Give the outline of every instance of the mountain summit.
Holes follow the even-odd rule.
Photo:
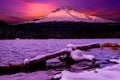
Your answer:
[[[82,13],[75,11],[70,7],[69,6],[66,6],[59,8],[53,11],[52,11],[46,15],[38,18],[36,19],[32,19],[34,20],[27,22],[30,23],[34,23],[49,22],[61,22],[59,21],[67,22],[71,22],[69,21],[74,22],[88,22],[93,23],[98,22],[102,23],[111,22],[115,22],[110,20],[109,20],[94,16],[83,14],[85,13]]]

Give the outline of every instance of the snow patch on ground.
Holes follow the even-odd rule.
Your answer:
[[[74,50],[76,51],[72,51],[70,55],[70,56],[73,60],[78,61],[82,59],[83,59],[83,55],[82,57],[83,54],[81,50]]]
[[[111,59],[108,61],[113,62],[120,63],[120,58],[118,59]]]
[[[61,71],[63,72],[56,77],[59,78],[57,77],[62,78],[59,80],[120,80],[120,63],[119,65],[118,63],[117,65],[109,66],[102,69],[98,69],[90,71],[86,71],[79,73],[75,73],[68,71]],[[119,61],[119,64],[120,62],[120,59],[116,60]]]
[[[73,73],[68,71],[64,71],[61,73],[61,77],[63,77],[59,80],[120,80],[120,71],[119,73],[120,69],[120,64],[118,65],[112,66],[101,69],[96,70],[95,72],[95,70],[89,71],[85,71],[81,73]]]

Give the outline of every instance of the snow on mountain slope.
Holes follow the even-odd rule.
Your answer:
[[[58,22],[62,21],[67,22],[67,21],[78,22],[92,22],[90,23],[95,22],[102,22],[100,23],[104,22],[102,23],[107,22],[113,22],[115,21],[111,21],[106,19],[99,18],[101,17],[92,16],[81,13],[78,12],[73,10],[69,7],[61,7],[63,8],[59,8],[54,11],[53,11],[42,17],[35,19],[31,20],[33,21],[28,21],[28,23],[34,23],[49,22]]]
[[[78,17],[80,20],[80,21],[85,22],[112,22],[112,21],[98,17],[94,16],[86,15],[87,14],[77,12],[73,10],[71,10],[70,13],[74,16]]]

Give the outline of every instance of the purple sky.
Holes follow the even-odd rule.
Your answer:
[[[79,12],[82,12],[86,14],[93,15],[108,19],[120,21],[120,0],[0,0],[0,20],[3,20],[10,23],[23,22],[21,21],[29,20],[33,18],[36,18],[40,16],[44,15],[53,10],[55,10],[55,9],[60,7],[63,6],[67,5],[72,7],[75,10]]]

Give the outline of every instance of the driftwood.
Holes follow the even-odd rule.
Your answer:
[[[62,55],[71,53],[67,50],[63,50],[55,53],[48,54],[39,58],[40,59],[31,59],[28,63],[24,64],[25,63],[19,64],[12,64],[5,66],[0,66],[0,75],[8,74],[12,74],[20,72],[32,72],[38,70],[45,70],[46,68],[46,60],[56,57]]]
[[[22,71],[22,66],[23,68],[24,64],[9,64],[11,65],[4,66],[0,66],[0,75],[7,74],[12,74],[17,73]]]
[[[105,43],[100,46],[102,47],[120,47],[120,44],[116,43],[112,43],[108,42],[109,43]]]
[[[33,60],[31,60],[27,63],[25,64],[23,68],[24,68],[24,70],[29,72],[30,71],[34,71],[42,69],[42,70],[46,68],[46,60],[57,57],[58,56],[66,54],[70,54],[70,51],[66,50],[64,50],[54,53],[48,54],[44,56],[41,57],[41,58]]]
[[[76,49],[84,50],[96,48],[100,48],[100,44],[98,43],[93,43],[95,44],[90,44],[77,46],[76,45]]]
[[[44,69],[46,66],[46,60],[60,56],[66,54],[70,54],[70,51],[66,49],[64,50],[62,50],[58,52],[50,54],[48,54],[39,58],[39,59],[32,60],[30,61],[26,64],[25,63],[24,70],[27,71],[34,71],[40,69]],[[84,50],[89,49],[96,48],[100,48],[100,44],[96,43],[97,44],[92,44],[80,46],[77,46],[76,49]]]
[[[45,55],[40,57],[41,58],[35,59],[31,59],[26,63],[24,63],[16,65],[12,64],[14,65],[2,66],[0,66],[0,75],[6,74],[10,74],[20,72],[29,72],[38,70],[42,69],[40,70],[46,69],[46,60],[60,56],[66,54],[70,54],[70,51],[66,49],[62,50],[58,52]],[[84,50],[96,48],[100,48],[101,47],[99,43],[94,43],[96,44],[90,44],[86,45],[76,46],[76,49]]]

